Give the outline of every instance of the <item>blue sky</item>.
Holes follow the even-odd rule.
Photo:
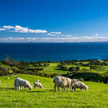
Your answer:
[[[0,0],[0,42],[101,42],[108,41],[108,0]]]

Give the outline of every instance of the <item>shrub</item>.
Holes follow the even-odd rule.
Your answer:
[[[76,71],[79,71],[80,69],[80,67],[76,67]]]
[[[71,71],[75,71],[76,69],[76,67],[70,67],[69,69],[70,73]]]

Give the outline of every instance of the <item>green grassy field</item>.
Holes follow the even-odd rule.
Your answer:
[[[84,81],[85,84],[89,86],[89,88],[86,92],[84,89],[81,93],[79,88],[77,90],[73,92],[70,89],[70,92],[65,92],[61,90],[61,92],[58,91],[54,92],[54,87],[53,78],[48,78],[36,76],[31,75],[19,74],[18,75],[19,77],[25,79],[29,81],[32,86],[33,86],[33,82],[39,79],[42,84],[44,88],[42,89],[38,88],[34,89],[34,87],[31,92],[29,89],[25,90],[15,90],[14,87],[14,81],[15,77],[13,76],[8,78],[7,80],[7,76],[0,77],[1,82],[0,87],[0,108],[108,108],[108,85],[106,84],[94,82],[86,81]]]

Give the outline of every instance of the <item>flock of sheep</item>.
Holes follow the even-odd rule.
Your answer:
[[[53,82],[55,83],[54,90],[55,92],[56,90],[56,86],[59,91],[60,91],[59,87],[62,87],[60,88],[64,89],[65,93],[66,92],[66,88],[67,88],[69,92],[69,87],[73,92],[73,88],[75,92],[76,90],[76,88],[80,88],[80,90],[81,92],[83,88],[84,89],[87,90],[88,88],[88,86],[84,84],[84,83],[79,81],[76,79],[72,79],[65,77],[60,76],[56,76],[55,78],[54,76]],[[19,78],[17,78],[14,80],[14,84],[15,90],[16,90],[18,86],[18,91],[20,89],[24,89],[25,88],[26,90],[26,86],[29,90],[32,90],[32,86],[30,85],[29,81]],[[38,82],[40,81],[38,79],[37,81],[33,83],[34,85],[34,89],[37,85],[37,87],[43,88],[42,84]]]

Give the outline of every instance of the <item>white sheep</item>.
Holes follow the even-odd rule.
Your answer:
[[[14,84],[15,90],[16,90],[18,86],[18,91],[21,87],[21,89],[24,88],[25,88],[25,91],[27,86],[29,90],[32,90],[32,86],[30,85],[29,81],[19,78],[17,78],[14,80]],[[19,87],[20,87],[20,88],[19,89]]]
[[[39,78],[38,80],[35,81],[38,82],[39,82]]]
[[[76,91],[76,88],[80,88],[80,90],[81,92],[83,88],[84,89],[87,90],[88,88],[89,87],[82,82],[78,81],[77,82],[73,87],[72,85],[72,92],[74,88],[74,91]]]
[[[34,88],[36,88],[36,86],[40,88],[43,88],[42,84],[38,82],[34,82],[33,85],[34,83]]]
[[[0,83],[1,85],[1,80]]]
[[[66,88],[67,86],[69,92],[69,88],[70,88],[75,85],[76,81],[69,78],[64,77],[60,76],[56,76],[55,78],[54,76],[53,82],[55,83],[54,90],[55,92],[56,90],[56,85],[59,91],[60,91],[59,87],[63,88],[66,93]]]
[[[8,75],[11,77],[12,77],[12,75]]]
[[[9,77],[6,78],[9,79]]]
[[[72,79],[73,82],[76,82],[79,81],[79,79]],[[62,90],[65,90],[63,86]],[[69,89],[69,88],[68,88]],[[68,91],[69,91],[69,90]]]
[[[82,78],[79,79],[80,81],[84,81],[84,79]]]

